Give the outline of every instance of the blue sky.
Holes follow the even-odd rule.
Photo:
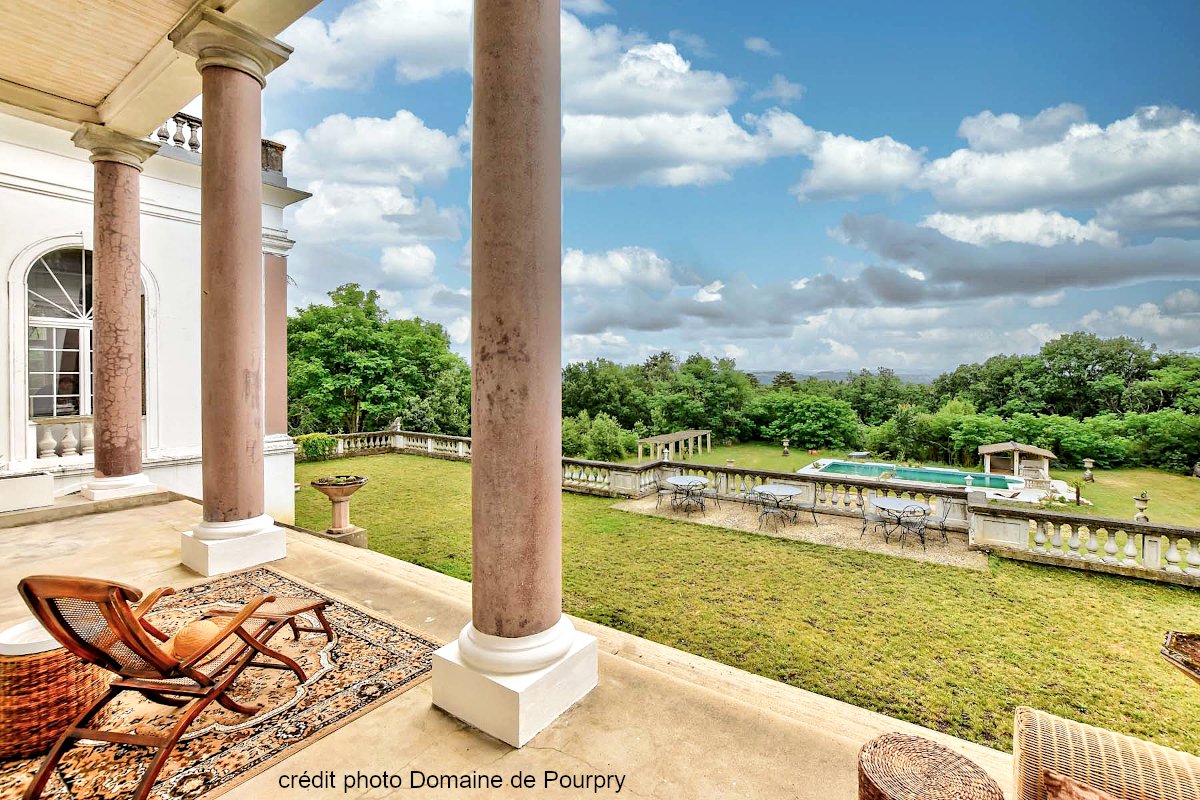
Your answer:
[[[840,370],[884,365],[907,371],[937,371],[1002,352],[1029,352],[1059,333],[1079,329],[1144,337],[1167,348],[1200,349],[1200,48],[1200,4],[1161,2],[1149,9],[1126,3],[859,3],[573,0],[564,3],[564,360],[603,356],[630,362],[662,349],[734,356],[745,369]],[[324,3],[280,37],[297,48],[292,60],[268,80],[265,133],[286,143],[289,179],[316,195],[291,213],[293,305],[319,300],[330,287],[352,280],[381,291],[391,312],[443,322],[460,352],[469,353],[469,0],[342,0]]]

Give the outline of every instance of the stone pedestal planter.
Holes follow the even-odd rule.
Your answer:
[[[1150,522],[1149,518],[1145,513],[1150,499],[1146,492],[1133,498],[1137,512],[1134,518],[1135,522]]]
[[[350,497],[367,483],[367,478],[360,476],[334,476],[311,481],[311,486],[327,496],[332,503],[332,526],[323,533],[327,538],[361,548],[367,547],[367,531],[351,524],[349,509]]]
[[[1095,464],[1094,459],[1088,458],[1083,459],[1084,472],[1082,477],[1085,482],[1094,482],[1095,479],[1093,471]]]

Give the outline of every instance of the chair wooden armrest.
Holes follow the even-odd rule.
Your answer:
[[[1027,707],[1018,707],[1015,717],[1013,765],[1016,800],[1045,800],[1044,772],[1052,770],[1125,800],[1192,800],[1200,796],[1200,758],[1189,754],[1100,728],[1068,720]]]
[[[144,617],[162,597],[175,594],[175,589],[168,587],[161,587],[152,591],[133,611],[134,618],[138,620],[143,629],[160,641],[166,642],[170,637],[144,618]]]
[[[207,657],[210,653],[223,644],[229,637],[237,635],[242,624],[254,614],[262,604],[275,601],[274,595],[265,595],[248,602],[238,614],[229,619],[225,626],[189,658],[181,663],[181,669],[188,670],[193,668]]]

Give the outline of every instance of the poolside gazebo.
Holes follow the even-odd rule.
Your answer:
[[[651,454],[661,460],[670,460],[677,456],[685,459],[705,450],[711,453],[711,430],[686,430],[678,432],[642,438],[638,440],[638,459],[640,463],[643,458],[643,448],[648,447]]]
[[[1046,449],[1013,441],[1002,443],[980,446],[977,453],[983,458],[984,473],[1049,480],[1050,460],[1057,460],[1057,455]]]

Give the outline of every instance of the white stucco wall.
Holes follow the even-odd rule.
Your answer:
[[[164,148],[146,163],[141,182],[143,279],[147,297],[147,408],[144,443],[147,474],[162,486],[193,496],[200,496],[200,172],[197,156]],[[0,471],[16,472],[46,469],[55,474],[58,494],[74,491],[90,471],[90,457],[39,459],[25,412],[25,341],[24,272],[40,254],[61,246],[92,247],[92,169],[87,153],[71,144],[70,133],[0,113],[0,274],[4,279],[0,303]],[[273,440],[268,448],[267,486],[268,512],[289,523],[294,516],[291,443]],[[282,207],[304,196],[291,190],[265,186],[263,211],[264,243],[270,249],[287,246]]]

